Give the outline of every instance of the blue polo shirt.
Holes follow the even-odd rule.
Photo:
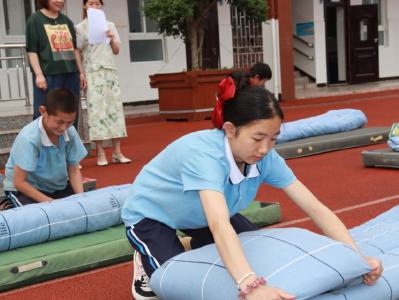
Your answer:
[[[63,135],[59,137],[59,145],[57,146],[51,142],[43,126],[41,116],[24,127],[17,136],[14,142],[6,165],[4,187],[4,191],[17,191],[13,184],[14,170],[15,165],[27,172],[27,181],[36,189],[51,193],[57,190],[62,190],[66,188],[68,178],[67,165],[76,165],[87,155],[87,151],[81,141],[76,129],[72,126],[67,129]]]
[[[183,136],[169,145],[143,168],[136,178],[130,190],[122,211],[122,218],[126,226],[134,225],[144,218],[154,219],[176,229],[191,229],[208,227],[199,195],[199,190],[211,190],[223,193],[231,216],[246,208],[255,197],[259,187],[264,182],[278,188],[284,188],[296,180],[294,174],[275,150],[271,150],[263,159],[248,167],[246,177],[243,176],[234,161],[229,144],[222,130],[215,129],[199,131]]]

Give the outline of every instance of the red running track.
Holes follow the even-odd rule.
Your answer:
[[[390,169],[368,168],[363,167],[360,154],[362,150],[387,147],[383,144],[331,152],[287,161],[300,180],[311,189],[320,200],[337,213],[348,227],[356,226],[399,204],[398,170]],[[83,176],[97,178],[97,187],[132,182],[142,166],[170,142],[184,134],[193,131],[211,127],[209,120],[198,122],[160,122],[131,125],[127,126],[129,137],[122,142],[123,151],[134,161],[130,165],[110,165],[106,167],[97,167],[95,156],[83,160]],[[32,299],[36,300],[89,299],[131,299],[130,288],[132,263],[125,263],[55,280],[0,294],[0,300],[9,300]],[[330,109],[353,108],[362,110],[367,116],[369,121],[367,126],[391,126],[392,122],[399,121],[399,94],[395,95],[375,96],[365,99],[356,99],[332,102],[319,102],[315,101],[291,102],[283,105],[287,121],[298,119],[323,113]],[[282,223],[276,226],[297,226],[315,230],[314,226],[296,206],[289,201],[281,191],[268,187],[262,187],[257,198],[264,201],[277,201],[281,203],[283,216]]]

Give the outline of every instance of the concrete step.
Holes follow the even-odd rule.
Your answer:
[[[8,130],[0,130],[0,148],[10,148],[12,145],[16,137],[20,130],[21,129],[12,129]]]
[[[307,86],[306,84],[304,88],[308,89],[313,88],[317,88],[317,84],[315,82],[311,82],[307,84]]]
[[[0,130],[5,130],[20,129],[30,122],[32,121],[32,115],[30,114],[16,114],[18,115],[13,115],[1,116],[0,119]]]
[[[312,89],[317,88],[317,84],[312,82],[309,83],[304,85],[296,85],[295,88],[297,90],[301,90]]]
[[[7,162],[11,148],[0,148],[0,169],[4,169],[5,165]]]
[[[304,86],[310,82],[309,78],[307,76],[304,76],[300,77],[296,77],[295,80],[295,86]]]

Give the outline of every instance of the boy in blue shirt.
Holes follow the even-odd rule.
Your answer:
[[[76,130],[72,125],[76,118],[79,105],[78,99],[69,90],[61,88],[49,92],[39,109],[41,116],[24,127],[17,136],[12,147],[10,155],[6,165],[4,185],[4,189],[7,199],[14,207],[32,203],[41,202],[62,198],[77,193],[83,192],[82,178],[78,163],[87,155],[87,151],[83,145]]]

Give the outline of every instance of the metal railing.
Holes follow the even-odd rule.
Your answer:
[[[313,56],[307,54],[300,50],[296,48],[294,48],[295,51],[305,57],[309,60],[314,60]]]
[[[304,44],[310,48],[313,48],[314,47],[313,43],[311,43],[305,40],[294,34],[293,37],[296,40],[302,43],[303,44]]]
[[[313,48],[314,48],[314,44],[307,41],[294,34],[293,36],[294,40],[300,41],[299,42],[307,47],[306,49]],[[306,53],[300,49],[298,48],[294,45],[293,50],[301,55],[305,57],[309,60],[314,60],[314,58],[313,56]]]
[[[0,44],[0,102],[11,101],[25,101],[25,106],[31,106],[30,101],[29,94],[26,58],[27,60],[25,44]],[[17,55],[13,55],[8,56],[8,53],[17,51]]]

